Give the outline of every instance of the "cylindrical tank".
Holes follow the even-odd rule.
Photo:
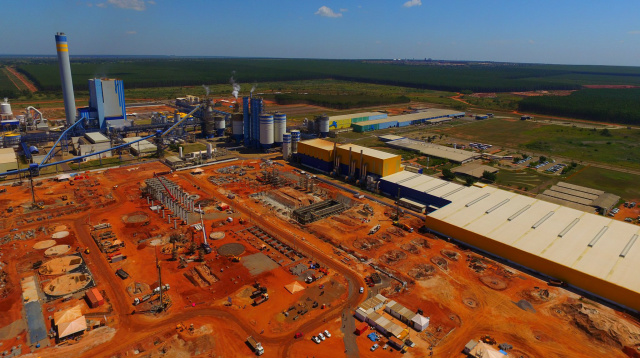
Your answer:
[[[322,115],[317,118],[317,129],[319,133],[319,137],[321,138],[325,138],[328,136],[329,130],[329,117],[326,115]]]
[[[278,146],[282,145],[283,141],[283,135],[286,131],[286,114],[282,113],[275,113],[274,116],[274,141],[277,146]]]
[[[292,130],[291,133],[291,153],[297,153],[298,143],[299,141],[300,143],[300,131],[298,130]]]
[[[214,117],[214,125],[216,136],[219,137],[223,136],[225,131],[226,126],[225,125],[225,117],[221,116],[218,115]]]
[[[269,114],[261,114],[259,117],[259,127],[260,137],[259,139],[260,147],[264,150],[271,148],[274,142],[274,120],[273,115]]]
[[[235,140],[239,142],[243,139],[244,135],[244,129],[243,114],[241,113],[234,113],[232,119],[232,135]]]
[[[35,146],[30,146],[29,148],[29,152],[32,154],[38,154],[39,152],[38,148]]]
[[[215,129],[214,120],[214,116],[213,111],[211,106],[208,106],[206,109],[202,118],[201,128],[203,137],[206,139],[214,137]]]
[[[68,125],[75,123],[76,115],[76,110],[70,64],[68,49],[67,37],[64,33],[60,32],[55,35],[57,52],[60,75],[62,86],[63,96],[66,115],[66,120]]]
[[[8,98],[4,98],[4,100],[1,104],[0,102],[0,116],[4,118],[4,117],[8,117],[12,116],[12,111],[10,103],[8,102]]]
[[[316,130],[316,125],[314,121],[312,120],[308,120],[306,121],[307,125],[307,131],[311,133],[315,132]]]
[[[288,133],[283,133],[283,137],[282,150],[283,158],[284,160],[288,160],[291,154],[291,133],[286,132]]]
[[[21,135],[18,133],[5,133],[4,138],[4,147],[6,148],[13,147],[17,147],[20,143],[21,139]]]
[[[211,143],[207,143],[207,154],[208,158],[212,158],[213,149],[213,145]]]
[[[183,147],[181,146],[179,146],[179,158],[182,159],[183,157]]]

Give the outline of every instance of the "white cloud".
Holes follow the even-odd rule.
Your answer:
[[[97,2],[96,7],[102,8],[106,8],[107,5],[104,3],[98,3]]]
[[[321,6],[315,14],[320,16],[327,17],[335,18],[342,17],[342,13],[337,13],[335,12],[330,8],[326,6]]]
[[[422,4],[421,0],[409,0],[403,4],[403,6],[409,8],[407,7],[421,6]]]
[[[629,31],[628,34],[633,35],[638,35],[640,34],[640,30],[635,30],[633,31]]]
[[[127,31],[126,34],[131,35],[137,34],[137,31]]]
[[[349,10],[346,8],[342,8],[338,11],[342,12],[346,12]]]
[[[154,0],[150,0],[146,2],[150,5],[156,5],[156,2]]]
[[[144,0],[108,0],[108,3],[116,7],[126,9],[130,9],[139,11],[143,11],[146,9],[146,5]]]

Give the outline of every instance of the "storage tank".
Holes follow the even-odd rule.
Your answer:
[[[212,158],[213,149],[213,145],[211,143],[207,143],[207,154],[208,158]]]
[[[240,143],[244,137],[244,129],[243,114],[241,113],[235,113],[232,117],[232,135],[233,139]]]
[[[321,138],[325,138],[328,136],[329,130],[329,117],[326,115],[321,115],[323,116],[319,116],[316,120],[317,124],[317,129],[319,133],[319,137]]]
[[[21,135],[18,133],[5,133],[3,143],[4,141],[4,146],[5,148],[16,147],[20,144],[21,139]]]
[[[292,130],[291,133],[291,153],[297,153],[298,143],[299,141],[300,143],[300,131],[298,130]]]
[[[201,128],[203,137],[206,139],[214,137],[214,116],[213,111],[211,106],[207,106],[204,114],[202,119]]]
[[[269,114],[261,114],[259,117],[259,130],[260,136],[259,141],[261,150],[265,150],[271,148],[274,142],[274,120],[273,115]]]
[[[0,104],[0,117],[3,118],[8,118],[12,116],[12,112],[10,103],[8,102],[8,98],[4,98],[3,102],[1,103]]]
[[[281,146],[283,142],[283,135],[286,131],[286,114],[280,113],[275,113],[274,116],[274,141],[277,146]]]
[[[288,160],[291,155],[291,133],[283,133],[283,137],[282,150],[283,158],[284,160]]]
[[[218,115],[214,117],[214,123],[215,133],[217,137],[225,136],[224,135],[224,134],[226,127],[225,118],[222,116]]]

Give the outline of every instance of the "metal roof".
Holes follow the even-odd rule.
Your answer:
[[[0,148],[0,164],[12,163],[16,163],[17,157],[15,152],[13,148]]]
[[[402,139],[388,142],[387,145],[395,147],[417,151],[425,155],[448,159],[460,163],[482,157],[481,154],[469,151],[467,151],[439,145],[411,139]]]
[[[360,153],[360,151],[363,151],[363,154],[368,156],[377,158],[382,159],[387,159],[399,157],[401,156],[378,150],[360,146],[352,144],[344,144],[337,147],[347,151],[351,148],[354,153]],[[332,143],[331,141],[327,143]]]
[[[85,133],[85,137],[91,141],[92,143],[96,143],[109,142],[109,139],[101,133],[99,132],[88,132],[90,133]]]
[[[640,227],[606,217],[574,209],[487,186],[483,188],[467,187],[448,197],[451,203],[429,214],[429,216],[507,245],[628,289],[640,293],[640,275],[637,275],[640,259],[640,243],[635,242],[640,234]]]
[[[326,150],[333,150],[334,146],[334,142],[326,141],[328,140],[318,139],[312,139],[310,140],[300,141],[299,144],[302,144],[317,148],[323,149]]]
[[[346,114],[342,115],[330,116],[329,119],[330,121],[334,121],[346,119],[350,119],[357,118],[366,117],[377,116],[385,114],[386,113],[380,112],[363,112],[361,113]]]

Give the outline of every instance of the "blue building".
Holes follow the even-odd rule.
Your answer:
[[[123,80],[102,78],[104,79],[91,79],[88,81],[90,98],[89,103],[89,107],[80,109],[80,112],[85,112],[90,120],[101,129],[105,129],[109,127],[121,128],[127,124],[126,110]]]

